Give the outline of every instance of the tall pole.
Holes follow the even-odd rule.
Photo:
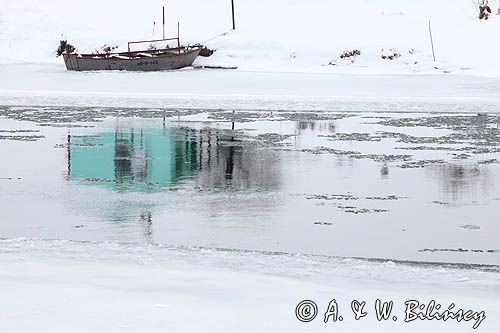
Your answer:
[[[178,22],[177,27],[177,39],[178,49],[179,55],[181,51],[180,48],[181,47],[180,40],[180,22]]]
[[[162,36],[164,36],[161,38],[165,39],[165,8],[163,5],[162,9],[163,23],[163,32]]]
[[[433,57],[434,63],[436,60],[434,48],[432,33],[431,26],[431,22],[429,19],[429,31],[431,44]]]
[[[235,22],[234,7],[234,0],[231,0],[232,12],[232,29],[235,30]]]

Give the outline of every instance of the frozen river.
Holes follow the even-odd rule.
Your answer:
[[[498,265],[500,261],[498,241],[500,234],[500,118],[495,114],[456,114],[440,113],[239,111],[141,108],[29,107],[2,106],[0,110],[0,152],[3,157],[0,166],[0,238],[31,238],[159,244],[335,256],[420,261]]]
[[[71,15],[62,1],[7,0],[0,8],[0,254],[0,333],[159,332],[399,332],[499,333],[500,320],[500,86],[496,37],[500,15],[480,24],[470,1],[386,2],[298,1],[234,1],[237,31],[229,31],[230,1],[123,2],[109,1],[71,3]],[[164,72],[69,72],[55,55],[58,39],[67,39],[85,53],[104,43],[124,48],[128,39],[142,40],[152,32],[158,38],[160,6],[165,6],[167,34],[179,28],[182,44],[202,42],[217,52],[210,58],[197,59],[195,68]],[[388,303],[392,310],[386,319],[376,318],[377,302]],[[325,312],[338,304],[339,321],[324,322]],[[428,317],[409,320],[407,304],[421,304],[415,312]],[[360,51],[360,57],[338,58],[344,50]],[[446,312],[456,319],[434,320]],[[203,65],[230,66],[235,69],[207,68]]]

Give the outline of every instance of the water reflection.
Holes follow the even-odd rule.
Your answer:
[[[68,136],[68,171],[70,180],[83,180],[112,187],[120,186],[129,189],[149,189],[173,185],[184,179],[196,181],[200,187],[208,189],[224,189],[242,190],[255,189],[274,190],[280,185],[280,178],[278,165],[279,159],[275,152],[260,149],[253,143],[234,137],[234,122],[232,130],[222,130],[205,127],[200,129],[181,127],[149,128],[126,128],[117,126],[114,132],[106,132],[90,136]]]
[[[431,172],[437,179],[442,189],[444,195],[444,199],[455,201],[468,200],[480,194],[485,194],[493,190],[492,186],[494,186],[489,173],[488,169],[481,167],[476,164],[460,164],[447,163],[443,164],[437,164],[430,167]]]
[[[140,129],[137,133],[134,128],[126,129],[118,127],[114,132],[107,132],[92,136],[70,137],[70,150],[68,154],[68,162],[71,180],[85,180],[112,185],[119,184],[167,185],[174,183],[183,177],[191,175],[199,167],[196,157],[197,142],[177,140],[177,130],[149,129]]]
[[[380,169],[381,178],[384,179],[388,179],[389,177],[389,169],[388,162],[386,161],[384,161],[383,164]]]
[[[308,131],[322,133],[326,132],[331,133],[335,133],[336,131],[336,127],[335,122],[329,122],[310,120],[312,121],[297,121],[296,124],[296,133],[299,135],[303,134],[303,132]]]
[[[266,149],[262,149],[248,142],[243,141],[234,137],[231,132],[223,133],[206,128],[200,132],[200,173],[198,179],[199,186],[209,189],[228,188],[235,190],[276,190],[280,185],[280,181],[279,158],[277,153]]]
[[[140,214],[140,225],[142,226],[143,230],[144,238],[150,242],[152,241],[153,235],[153,230],[152,213],[151,211],[147,211]]]
[[[448,128],[433,116],[427,125],[413,126],[411,121],[403,119],[397,131],[366,123],[362,115],[336,120],[337,130],[330,119],[314,121],[309,114],[281,120],[280,113],[268,120],[252,114],[233,117],[242,123],[231,124],[225,110],[224,115],[214,118],[201,116],[161,119],[126,118],[114,127],[110,118],[92,128],[69,127],[70,135],[64,127],[44,128],[47,139],[35,144],[23,143],[24,154],[10,154],[17,148],[16,143],[1,145],[6,158],[0,176],[1,186],[6,188],[0,201],[3,220],[16,222],[1,225],[4,237],[33,237],[88,240],[140,241],[170,244],[302,253],[441,261],[469,261],[478,259],[454,252],[447,258],[435,253],[423,253],[421,249],[498,249],[498,238],[499,176],[498,151],[491,149],[494,137],[490,136],[490,146],[469,143],[461,155],[465,136],[453,136],[436,128]],[[470,253],[485,262],[497,262],[498,258],[486,253]],[[67,157],[68,182],[62,178],[60,159]],[[16,174],[24,177],[18,181],[1,178]],[[397,238],[398,242],[380,242],[381,237]],[[480,153],[481,146],[486,146],[488,153]]]

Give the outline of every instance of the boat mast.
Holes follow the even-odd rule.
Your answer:
[[[163,33],[162,38],[165,39],[165,8],[163,5],[162,9],[163,25]]]
[[[177,37],[178,49],[180,55],[180,46],[181,48],[180,39],[180,22],[178,22],[177,27],[178,28],[177,31]]]

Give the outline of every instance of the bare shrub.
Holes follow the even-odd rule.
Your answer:
[[[76,48],[65,40],[60,40],[60,43],[56,52],[57,56],[58,57],[62,55],[64,53],[70,54],[75,52],[76,50]]]
[[[361,51],[357,49],[353,49],[355,50],[350,50],[341,52],[340,56],[338,57],[342,60],[349,63],[353,63],[356,57],[361,55]],[[329,61],[328,65],[331,66],[335,66],[337,65],[339,60],[338,59],[334,59],[330,61]]]
[[[381,52],[381,58],[385,60],[393,60],[398,58],[401,57],[401,54],[399,53],[394,49],[389,49],[388,51],[384,51],[384,49],[382,49]]]
[[[361,51],[360,51],[357,49],[350,51],[345,51],[341,53],[340,58],[343,59],[351,59],[361,55]]]
[[[482,20],[488,20],[492,12],[490,7],[489,4],[488,0],[480,0],[479,3],[479,19]]]

